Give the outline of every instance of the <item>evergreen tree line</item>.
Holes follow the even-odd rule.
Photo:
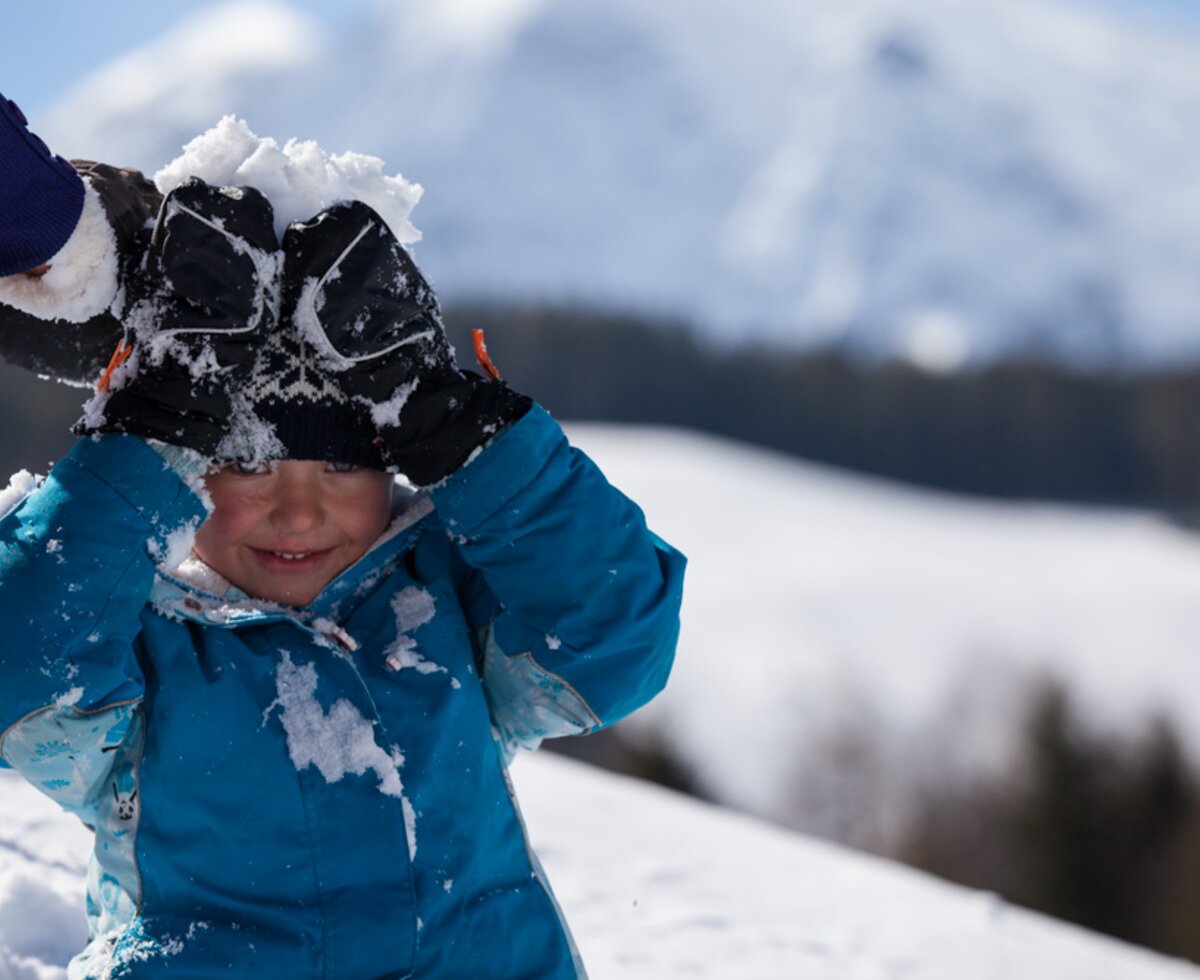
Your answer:
[[[1200,415],[1200,367],[1148,374],[1088,374],[1034,361],[1006,363],[958,374],[933,375],[899,362],[868,362],[839,351],[793,351],[761,347],[718,347],[685,326],[577,309],[531,309],[478,305],[450,309],[451,333],[463,363],[471,361],[467,327],[485,326],[493,358],[512,385],[528,390],[561,418],[682,425],[829,464],[940,489],[1002,498],[1038,498],[1153,507],[1190,521],[1200,509],[1200,454],[1195,452],[1195,421]]]
[[[1200,778],[1189,762],[1171,725],[1160,719],[1145,734],[1120,737],[1100,732],[1082,722],[1063,686],[1049,682],[1033,697],[1021,730],[1021,748],[1009,772],[986,780],[954,782],[931,788],[900,849],[893,856],[948,879],[996,893],[1020,905],[1174,955],[1200,961]]]
[[[1200,517],[1200,454],[1195,451],[1196,418],[1200,418],[1200,366],[1150,374],[1087,374],[1040,362],[1006,363],[958,374],[932,375],[898,362],[868,362],[840,351],[795,351],[753,346],[722,347],[706,341],[685,325],[580,309],[462,305],[448,310],[449,331],[464,366],[472,362],[469,327],[484,326],[493,360],[513,386],[533,394],[559,418],[678,425],[752,443],[819,462],[939,489],[1004,498],[1050,499],[1151,507],[1190,523]],[[15,423],[0,430],[0,462],[8,472],[21,467],[41,471],[70,447],[69,431],[87,392],[38,379],[0,363],[0,410]]]
[[[1083,722],[1064,686],[1049,679],[1031,690],[1012,757],[1001,771],[978,777],[952,773],[923,779],[916,806],[905,810],[896,833],[874,837],[854,832],[885,815],[856,812],[845,828],[824,825],[821,835],[899,861],[962,885],[993,893],[1012,903],[1175,956],[1200,961],[1200,776],[1189,760],[1172,725],[1159,719],[1142,732],[1113,736]],[[545,748],[717,802],[723,802],[663,736],[628,735],[619,725],[594,735],[547,741]],[[841,733],[841,747],[852,741],[859,748],[852,759],[836,745],[823,747],[823,756],[806,764],[791,812],[778,815],[783,824],[813,834],[815,817],[808,809],[830,803],[805,782],[814,776],[811,763],[833,769],[851,791],[839,804],[846,810],[880,803],[861,791],[865,784],[882,778],[876,732],[863,729]],[[792,753],[799,759],[811,745]]]

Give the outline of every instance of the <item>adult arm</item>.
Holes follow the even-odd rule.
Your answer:
[[[125,266],[144,248],[148,223],[158,210],[162,196],[140,172],[82,160],[68,162],[56,156],[32,133],[18,107],[0,94],[0,357],[18,366],[73,383],[93,383],[113,351],[123,330],[110,309],[119,292]]]

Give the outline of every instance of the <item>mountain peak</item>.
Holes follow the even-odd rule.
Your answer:
[[[446,296],[570,300],[690,318],[716,334],[797,345],[837,342],[877,356],[921,349],[919,324],[955,323],[962,364],[1031,352],[1086,365],[1140,364],[1200,354],[1194,311],[1200,307],[1199,176],[1194,120],[1200,112],[1200,40],[1157,32],[1064,2],[1014,0],[998,6],[951,0],[867,0],[846,9],[814,0],[748,0],[733,11],[715,0],[554,4],[541,0],[454,0],[378,8],[371,30],[316,39],[309,24],[281,3],[251,5],[261,24],[243,31],[246,51],[272,34],[284,39],[261,60],[230,56],[199,73],[188,69],[217,48],[209,30],[179,31],[117,63],[63,102],[47,137],[70,153],[153,169],[175,156],[181,144],[229,112],[245,117],[255,130],[370,153],[424,184],[422,259]]]

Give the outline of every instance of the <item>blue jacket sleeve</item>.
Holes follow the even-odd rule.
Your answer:
[[[432,492],[433,502],[473,573],[467,604],[468,617],[480,630],[484,683],[494,720],[506,745],[533,747],[544,737],[585,732],[612,723],[649,700],[663,688],[672,665],[679,625],[685,557],[648,531],[641,509],[609,484],[588,456],[570,446],[560,428],[542,408],[537,407],[499,435],[481,455]]]
[[[154,554],[165,555],[178,536],[198,526],[205,514],[201,502],[156,452],[135,436],[111,435],[80,441],[37,488],[0,519],[0,624],[6,639],[0,647],[0,758],[69,809],[80,810],[101,779],[144,691],[134,644],[154,577]]]

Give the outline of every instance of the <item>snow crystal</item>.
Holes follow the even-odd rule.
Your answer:
[[[1139,980],[1195,980],[1196,967],[1010,907],[998,916],[996,902],[897,865],[821,843],[651,786],[542,753],[522,758],[513,774],[534,845],[542,858],[592,977],[796,978],[872,978],[904,976],[908,980],[976,979],[1086,980],[1135,977]],[[0,774],[0,972],[3,980],[62,980],[68,959],[87,941],[82,892],[91,834],[11,771]]]
[[[236,459],[246,463],[256,463],[271,459],[287,457],[286,449],[276,435],[274,426],[259,417],[255,412],[251,403],[243,393],[236,393],[231,398],[230,429],[218,445],[215,454],[216,459]]]
[[[416,813],[409,799],[402,794],[401,802],[405,825],[410,861],[414,859],[417,851],[416,822]]]
[[[372,222],[365,226],[321,278],[307,277],[301,289],[292,318],[300,335],[317,351],[326,367],[334,371],[343,371],[357,363],[381,357],[401,347],[419,344],[433,337],[436,332],[433,328],[407,335],[387,348],[356,357],[349,356],[338,351],[331,342],[321,322],[320,313],[324,306],[324,284],[339,279],[341,264],[362,239],[377,226]],[[367,318],[365,314],[358,317],[349,329],[360,336],[366,327]],[[398,292],[407,291],[407,283],[402,274],[397,277],[395,287]]]
[[[371,770],[378,778],[380,793],[403,799],[402,784],[398,770],[402,757],[387,753],[375,740],[374,725],[347,699],[338,699],[326,713],[316,697],[318,679],[315,666],[311,664],[295,665],[287,651],[283,651],[276,677],[277,698],[264,713],[264,721],[276,707],[281,708],[281,720],[286,735],[290,758],[298,771],[314,765],[328,783],[337,783],[347,774],[362,775]]]
[[[427,590],[410,586],[393,596],[391,606],[396,619],[397,639],[384,650],[385,661],[392,670],[399,671],[405,668],[413,668],[422,674],[446,672],[446,667],[425,660],[417,650],[417,642],[409,633],[433,619],[435,611],[435,599]]]
[[[163,570],[169,572],[179,567],[190,557],[198,528],[198,520],[193,520],[166,534],[163,545],[153,538],[147,540],[147,546],[152,559]]]
[[[31,474],[28,470],[22,469],[11,476],[9,484],[0,494],[0,517],[6,516],[39,486],[43,477]]]
[[[388,400],[381,402],[373,402],[359,395],[356,400],[367,407],[370,411],[373,422],[377,428],[394,427],[399,426],[399,416],[408,400],[418,385],[418,381],[414,379],[396,389]]]
[[[289,139],[281,149],[275,139],[258,137],[243,120],[230,115],[183,147],[183,153],[155,175],[155,183],[164,194],[194,175],[211,184],[252,186],[266,195],[273,205],[277,232],[281,238],[289,222],[304,221],[338,201],[361,200],[377,211],[401,243],[413,243],[421,237],[408,218],[424,191],[420,185],[406,180],[400,175],[386,176],[382,159],[353,152],[330,156],[315,142]]]
[[[96,390],[81,408],[81,417],[79,421],[80,425],[98,435],[98,431],[103,424],[105,418],[104,411],[105,407],[111,395],[111,391]],[[113,378],[124,369],[124,364],[113,373]],[[126,363],[135,358],[131,356]]]
[[[85,693],[83,687],[75,686],[55,699],[55,705],[59,708],[63,708],[72,707],[79,703]]]
[[[317,634],[318,639],[340,653],[344,651],[351,652],[358,650],[359,644],[351,635],[333,620],[325,617],[320,617],[313,620],[312,627]]]
[[[168,444],[155,439],[146,439],[147,443],[163,458],[164,465],[175,473],[199,499],[206,512],[211,513],[214,507],[203,478],[210,467],[210,460],[194,449]]]
[[[544,638],[547,646],[551,650],[558,650],[561,646],[561,641],[557,636],[546,634]]]
[[[149,362],[157,366],[167,356],[187,367],[193,379],[221,371],[219,360],[210,344],[199,342],[195,335],[205,333],[204,328],[183,328],[163,329],[160,310],[163,299],[174,290],[168,279],[162,279],[158,294],[136,304],[124,317],[146,350]],[[276,251],[264,251],[248,244],[244,239],[228,234],[221,220],[207,217],[173,200],[168,202],[164,220],[169,221],[178,220],[183,215],[216,231],[223,236],[234,252],[249,258],[254,266],[255,291],[254,308],[240,332],[248,331],[261,320],[267,310],[278,311],[280,304],[282,254]],[[240,196],[240,192],[230,187],[227,192],[232,197]]]
[[[117,975],[127,975],[127,968],[136,963],[149,963],[153,960],[177,956],[185,950],[187,942],[193,940],[198,932],[210,928],[209,923],[201,921],[190,923],[184,936],[165,935],[159,940],[149,937],[142,922],[136,919],[131,928],[111,931],[98,938],[91,947],[93,952],[88,961],[89,976],[95,976],[101,980],[108,980]]]
[[[328,275],[322,279],[312,276],[305,279],[292,316],[292,321],[302,339],[306,341],[323,356],[330,367],[336,370],[341,370],[350,365],[339,357],[328,340],[319,319],[319,314],[324,305],[324,294],[320,287],[328,278],[336,278],[337,273],[332,277]]]

